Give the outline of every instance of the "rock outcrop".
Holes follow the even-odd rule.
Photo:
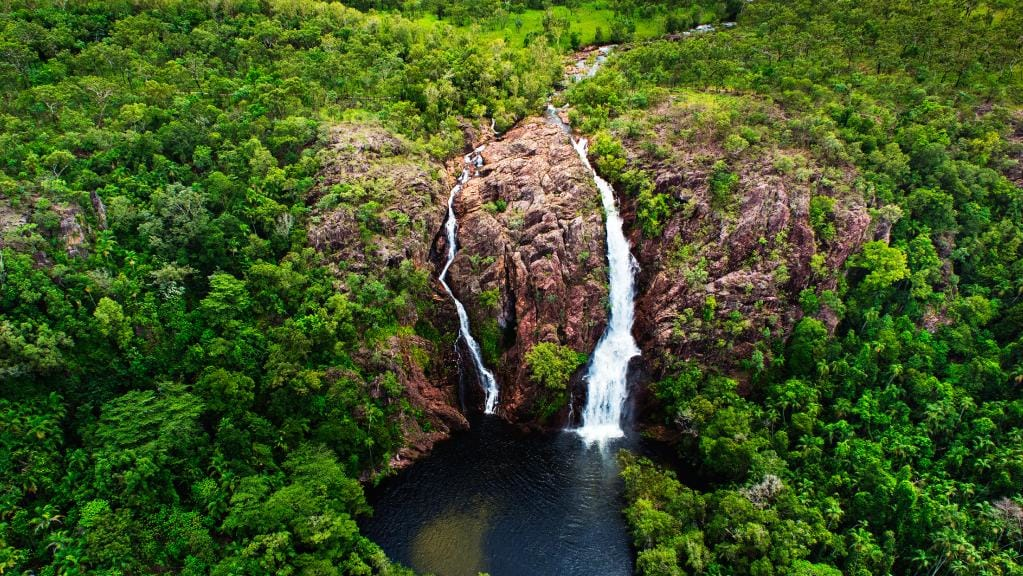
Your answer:
[[[1023,111],[1016,111],[1012,116],[1010,124],[1011,128],[1011,132],[1008,136],[1009,149],[1007,155],[1011,160],[1015,160],[1005,170],[1006,177],[1017,186],[1023,188]]]
[[[314,207],[314,223],[309,232],[310,243],[350,271],[378,270],[380,266],[395,266],[405,259],[425,266],[430,260],[431,241],[444,220],[448,182],[441,165],[432,162],[424,155],[413,151],[410,143],[382,128],[360,124],[344,124],[331,129],[329,146],[321,153],[323,167],[319,176],[320,182],[308,200]]]
[[[644,114],[651,128],[640,137],[620,136],[626,148],[630,165],[644,168],[654,181],[656,192],[667,195],[674,209],[655,238],[642,233],[636,219],[636,200],[621,196],[634,254],[641,264],[634,332],[653,377],[676,359],[693,360],[741,376],[759,361],[756,350],[769,359],[768,341],[785,337],[803,313],[799,294],[808,287],[819,295],[835,287],[843,263],[867,238],[871,220],[861,195],[854,187],[854,171],[839,161],[827,166],[808,151],[765,142],[753,147],[725,146],[720,126],[708,131],[705,117],[716,112],[697,103],[669,101]],[[778,111],[765,104],[759,115],[766,122],[783,122]],[[818,314],[833,328],[838,318],[825,304]],[[818,202],[817,230],[811,220],[811,199],[819,195],[828,198]],[[712,180],[716,177],[732,183],[712,189]],[[751,117],[745,111],[736,117]]]
[[[452,183],[443,166],[432,161],[404,139],[379,126],[349,123],[333,127],[322,155],[319,183],[306,201],[313,207],[308,234],[310,243],[330,260],[338,278],[338,289],[344,292],[349,272],[382,278],[391,270],[401,269],[400,277],[435,278],[432,245],[446,215],[446,196]],[[370,372],[394,372],[413,410],[421,411],[429,425],[424,427],[412,412],[401,420],[407,446],[392,463],[399,466],[430,450],[434,442],[452,432],[469,426],[460,409],[458,358],[451,343],[457,331],[454,309],[446,295],[435,290],[430,307],[410,302],[401,325],[418,329],[402,330],[377,347],[357,351],[354,360]],[[421,325],[436,336],[429,339],[417,333]]]
[[[88,252],[86,241],[86,230],[82,223],[83,219],[80,209],[76,203],[66,205],[54,205],[52,209],[59,215],[59,234],[63,241],[67,255],[71,258],[79,258],[87,256]]]
[[[592,352],[606,325],[607,278],[604,228],[598,192],[563,130],[536,118],[524,122],[487,147],[483,153],[485,163],[478,175],[469,181],[456,199],[459,251],[450,272],[450,285],[470,312],[474,334],[480,340],[488,366],[495,372],[501,387],[499,412],[512,421],[535,421],[538,403],[543,393],[530,379],[524,356],[537,342],[558,343],[587,354]]]

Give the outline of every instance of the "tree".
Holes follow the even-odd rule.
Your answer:
[[[295,450],[283,464],[289,480],[283,484],[268,476],[254,475],[241,479],[231,499],[230,509],[224,521],[224,530],[245,542],[245,546],[221,562],[217,573],[245,567],[245,571],[279,570],[304,557],[308,561],[317,556],[339,565],[350,560],[349,555],[356,553],[362,542],[353,516],[367,513],[368,509],[361,487],[357,481],[346,476],[331,452],[322,446],[304,445]]]
[[[660,546],[641,551],[638,555],[636,570],[637,574],[645,576],[683,576],[685,573],[678,563],[677,555],[674,549],[666,546]]]
[[[178,184],[171,184],[153,194],[151,200],[152,213],[150,219],[139,226],[139,232],[148,242],[153,251],[167,258],[182,261],[199,260],[190,256],[189,248],[197,248],[209,229],[210,215],[205,206],[205,196],[191,187]]]
[[[530,372],[530,377],[532,381],[542,386],[543,393],[537,410],[538,416],[541,420],[548,418],[565,405],[568,398],[568,386],[571,375],[586,361],[586,356],[575,351],[569,347],[547,342],[542,342],[533,346],[525,355],[525,359]]]
[[[198,399],[173,383],[165,383],[160,397],[153,390],[129,392],[105,403],[99,420],[89,436],[89,448],[93,463],[91,485],[81,487],[119,505],[145,509],[161,502],[172,502],[180,498],[172,471],[177,470],[183,480],[201,473],[199,464],[205,458],[206,440],[197,420],[202,406]]]
[[[550,43],[557,47],[561,47],[561,38],[569,28],[569,22],[567,18],[561,16],[555,12],[553,8],[547,8],[544,13],[542,22],[544,33],[547,37]]]
[[[816,373],[818,363],[823,356],[829,335],[826,327],[818,319],[806,317],[800,320],[793,330],[792,335],[787,346],[786,366],[792,374],[811,375]]]
[[[99,332],[115,341],[120,348],[125,349],[130,344],[133,333],[132,328],[120,304],[107,297],[102,297],[98,303],[93,315],[99,324]]]
[[[217,273],[210,276],[209,280],[210,290],[207,296],[201,301],[200,307],[210,325],[221,325],[233,319],[242,318],[250,310],[251,302],[246,283],[226,273]]]
[[[631,41],[634,36],[636,28],[635,21],[630,17],[623,14],[615,14],[612,19],[610,25],[609,39],[613,42],[619,43]]]
[[[243,411],[249,408],[254,398],[255,387],[254,382],[251,378],[243,374],[228,371],[221,368],[208,368],[197,382],[195,387],[196,391],[205,401],[206,407],[220,413],[227,413]]]
[[[547,342],[542,342],[533,346],[525,355],[526,361],[530,370],[531,380],[551,390],[563,390],[567,385],[572,374],[585,360],[586,356],[576,352],[569,347]]]
[[[907,263],[906,253],[897,248],[891,247],[880,241],[875,241],[864,244],[861,253],[851,260],[851,265],[869,271],[861,284],[863,290],[876,293],[887,289],[897,282],[906,279],[910,273]]]
[[[95,76],[87,76],[80,80],[81,87],[93,98],[98,109],[96,113],[96,122],[101,128],[104,124],[106,116],[106,110],[112,98],[118,92],[118,86],[114,83],[104,78]]]

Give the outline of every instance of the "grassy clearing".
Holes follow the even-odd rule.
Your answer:
[[[580,46],[595,44],[598,27],[601,31],[604,43],[608,41],[614,13],[605,2],[586,2],[575,9],[556,5],[551,9],[556,16],[567,20],[569,26],[560,39],[560,45],[565,49],[570,49],[572,33],[578,34]],[[527,10],[521,13],[508,13],[483,21],[475,22],[464,26],[473,30],[484,40],[503,40],[508,46],[522,46],[530,36],[542,36],[543,31],[544,10]],[[667,14],[661,11],[648,17],[634,16],[635,30],[633,40],[645,40],[655,38],[664,34]],[[698,23],[708,23],[717,20],[717,15],[714,10],[693,5],[690,9]],[[417,19],[421,22],[439,22],[435,14],[426,14]]]
[[[608,37],[614,13],[602,3],[587,3],[574,10],[560,5],[552,8],[555,14],[568,20],[569,28],[562,39],[562,44],[567,47],[569,35],[573,32],[579,34],[582,45],[593,44],[597,28],[601,28],[604,38]],[[512,46],[521,45],[529,34],[542,35],[544,10],[528,10],[520,14],[512,14],[483,25],[480,32],[485,39],[503,39]],[[635,39],[649,39],[664,33],[664,16],[660,15],[650,19],[636,19]]]

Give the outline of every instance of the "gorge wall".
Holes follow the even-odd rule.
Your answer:
[[[828,307],[827,292],[836,286],[844,262],[874,231],[853,170],[812,150],[767,142],[738,149],[727,141],[727,130],[705,128],[701,103],[675,96],[643,114],[643,132],[612,131],[623,145],[628,165],[644,171],[652,180],[655,193],[668,196],[672,209],[656,234],[642,232],[637,200],[618,190],[626,226],[639,266],[634,334],[644,354],[636,367],[641,381],[658,378],[678,360],[689,360],[727,371],[741,380],[770,356],[769,340],[784,338],[804,312],[799,300],[806,290],[821,298],[819,317],[834,329],[839,315]],[[473,332],[501,388],[498,414],[512,422],[536,423],[545,390],[531,380],[525,355],[539,342],[552,342],[590,355],[607,324],[607,279],[606,242],[598,191],[562,128],[534,117],[523,122],[485,147],[482,165],[455,198],[459,250],[449,272],[449,285],[468,310]],[[335,262],[342,282],[346,271],[413,265],[435,280],[447,250],[443,227],[448,192],[462,166],[457,157],[445,169],[383,129],[343,125],[334,129],[316,196],[310,241]],[[463,414],[482,406],[482,394],[469,363],[460,362],[452,344],[457,333],[454,310],[438,285],[431,304],[421,319],[448,338],[428,340],[414,333],[394,337],[385,350],[365,351],[366,364],[394,371],[428,425],[409,417],[410,456],[428,448],[432,441],[467,424]],[[329,194],[364,194],[363,209],[331,208]],[[782,113],[766,104],[760,115],[772,122],[784,122]],[[565,424],[567,407],[545,425]],[[466,139],[474,145],[486,139],[473,131]],[[372,225],[365,224],[367,203],[375,216]],[[636,390],[643,411],[643,383]],[[724,195],[719,180],[728,179]]]
[[[535,420],[539,388],[530,379],[524,355],[538,342],[557,343],[589,355],[606,325],[607,272],[605,238],[600,201],[594,185],[562,129],[531,118],[487,146],[483,153],[484,163],[477,176],[469,180],[454,203],[460,226],[458,238],[461,246],[450,272],[450,284],[470,311],[474,332],[483,346],[485,359],[502,386],[499,413],[514,421]]]
[[[308,233],[310,244],[329,258],[337,277],[339,291],[344,292],[348,273],[382,274],[402,268],[401,277],[414,277],[431,287],[436,283],[435,238],[446,216],[445,202],[452,180],[445,168],[414,148],[409,142],[377,125],[348,123],[332,127],[322,154],[319,183],[307,200],[313,209]],[[434,442],[452,431],[468,428],[468,423],[460,408],[459,394],[460,378],[458,355],[453,344],[458,331],[454,307],[438,289],[433,289],[427,306],[410,305],[402,324],[416,329],[400,331],[377,348],[358,350],[355,361],[368,371],[395,373],[412,409],[401,421],[407,445],[394,464],[402,464],[429,450]]]

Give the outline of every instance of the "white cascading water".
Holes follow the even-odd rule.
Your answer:
[[[597,443],[624,436],[621,420],[628,393],[627,377],[630,360],[641,353],[632,335],[634,316],[634,272],[638,268],[623,230],[623,223],[619,214],[613,188],[595,172],[587,157],[587,139],[572,137],[570,128],[560,117],[556,108],[549,101],[547,109],[550,120],[568,133],[573,146],[599,189],[605,214],[609,275],[610,312],[608,325],[591,358],[586,376],[587,386],[587,397],[582,416],[582,425],[574,430],[588,443]],[[586,59],[579,60],[575,68],[581,71],[572,77],[576,81],[593,77],[612,51],[613,46],[601,47],[590,65],[586,66]]]
[[[582,425],[576,432],[588,443],[624,436],[620,418],[628,395],[627,374],[630,360],[641,353],[632,335],[634,315],[634,275],[637,265],[630,251],[630,246],[624,233],[612,186],[599,176],[589,163],[587,156],[587,139],[572,139],[572,143],[581,160],[592,175],[599,190],[606,218],[606,228],[609,269],[610,312],[608,325],[591,358],[586,378],[588,386],[587,398],[582,417]]]
[[[465,166],[449,196],[447,218],[445,226],[448,249],[448,259],[439,276],[439,280],[454,302],[458,314],[460,337],[464,339],[485,394],[484,414],[493,414],[497,405],[499,389],[494,375],[484,365],[479,344],[471,334],[468,315],[463,305],[457,298],[446,281],[447,274],[454,260],[457,250],[457,221],[454,209],[454,201],[463,186],[471,177],[474,171],[483,165],[482,152],[485,146],[480,146],[464,158]]]

